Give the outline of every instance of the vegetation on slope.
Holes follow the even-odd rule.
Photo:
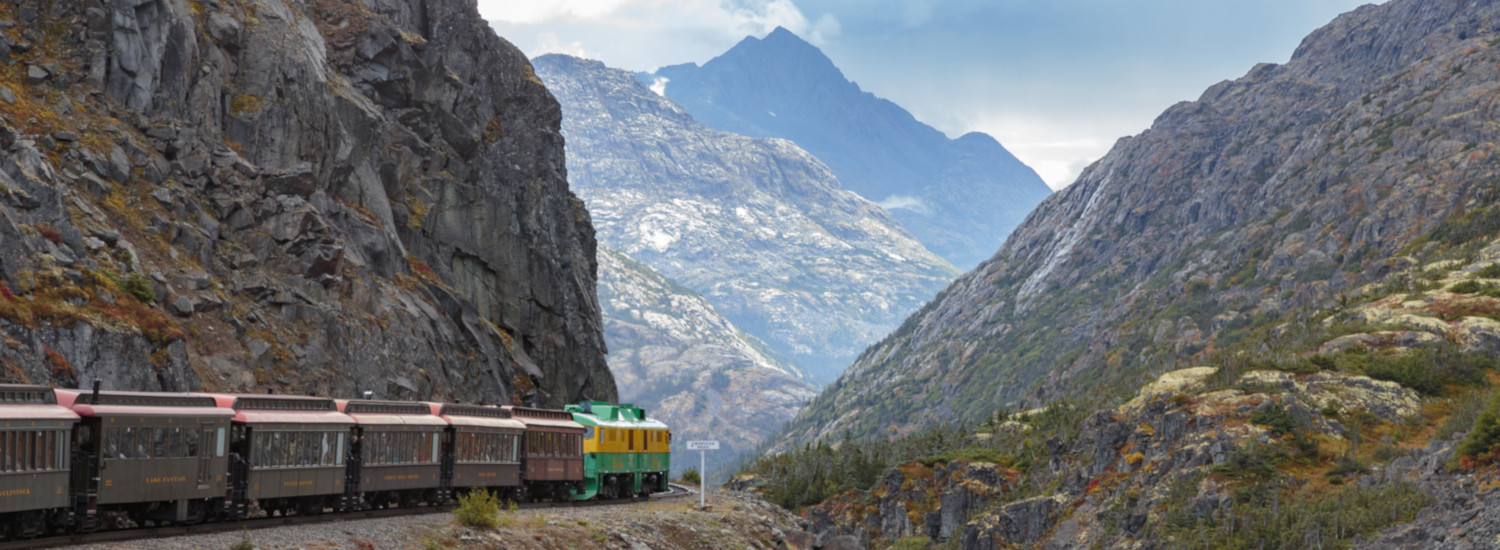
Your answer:
[[[1132,537],[1162,541],[1171,547],[1248,548],[1351,547],[1356,540],[1387,526],[1412,520],[1429,499],[1411,483],[1375,477],[1355,482],[1417,449],[1467,432],[1452,466],[1472,470],[1500,462],[1500,396],[1489,388],[1500,379],[1500,349],[1486,348],[1475,334],[1500,318],[1500,298],[1452,290],[1463,281],[1494,289],[1489,279],[1500,273],[1500,226],[1474,232],[1472,222],[1485,216],[1465,216],[1439,225],[1402,270],[1345,296],[1327,309],[1301,308],[1283,317],[1255,319],[1230,329],[1229,344],[1162,368],[1169,370],[1197,364],[1214,368],[1200,386],[1169,398],[1170,406],[1197,407],[1226,395],[1260,396],[1268,402],[1239,421],[1222,420],[1228,428],[1244,422],[1270,439],[1242,438],[1226,460],[1210,468],[1189,468],[1179,472],[1167,494],[1151,498],[1130,487],[1146,475],[1142,454],[1119,448],[1117,463],[1083,487],[1080,503],[1095,511],[1102,540],[1117,540],[1128,511],[1150,501],[1159,514]],[[873,506],[884,472],[912,464],[963,460],[994,463],[1019,474],[1013,489],[969,517],[998,513],[1010,502],[1067,492],[1066,478],[1089,465],[1065,451],[1079,443],[1080,428],[1098,403],[1119,404],[1119,392],[1097,387],[1042,409],[1018,413],[1000,410],[978,423],[932,425],[889,439],[863,438],[847,433],[837,443],[819,442],[760,459],[743,471],[772,501],[795,510],[839,497]],[[1420,400],[1410,415],[1387,418],[1333,404],[1295,411],[1275,400],[1291,390],[1273,381],[1283,379],[1256,373],[1284,373],[1294,381],[1331,373],[1395,383]],[[1194,510],[1204,487],[1219,487],[1233,498],[1210,514]],[[1326,428],[1335,424],[1345,430],[1342,436]],[[1484,335],[1500,335],[1498,323]]]

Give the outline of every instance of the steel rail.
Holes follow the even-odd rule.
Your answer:
[[[0,550],[25,550],[43,548],[209,534],[246,530],[252,531],[270,528],[441,513],[451,512],[455,505],[439,505],[340,512],[311,515],[298,515],[249,519],[236,521],[113,530],[82,534],[69,534],[12,541],[0,541]],[[518,504],[518,509],[522,510],[623,505],[658,500],[681,498],[695,494],[691,488],[670,484],[670,491],[646,497],[633,497],[629,499],[599,500],[563,502],[531,502]]]

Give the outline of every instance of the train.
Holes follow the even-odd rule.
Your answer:
[[[96,382],[91,390],[0,383],[0,537],[10,540],[138,525],[177,525],[211,521],[234,521],[258,515],[308,515],[380,508],[449,504],[470,491],[495,491],[502,499],[563,501],[639,497],[668,490],[670,429],[633,405],[586,401],[557,410],[524,407],[299,396],[295,395],[102,391]]]

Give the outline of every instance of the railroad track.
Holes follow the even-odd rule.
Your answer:
[[[245,530],[253,531],[268,528],[442,513],[450,512],[455,506],[442,505],[405,508],[395,508],[302,516],[269,517],[229,522],[206,523],[194,525],[134,528],[83,534],[63,535],[16,541],[0,541],[0,550],[13,550],[45,548],[217,533]],[[626,499],[567,502],[539,502],[518,504],[520,510],[624,505],[654,500],[678,499],[697,494],[695,489],[671,483],[669,492],[643,497]]]

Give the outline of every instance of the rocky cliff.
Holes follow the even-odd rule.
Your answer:
[[[453,399],[552,404],[583,398],[613,399],[616,391],[606,365],[595,283],[595,243],[588,213],[567,188],[559,108],[519,51],[494,35],[470,2],[373,0],[84,0],[64,2],[22,0],[0,7],[0,264],[0,358],[7,380],[71,386],[101,377],[109,388],[307,392],[341,395],[368,389],[380,397]]]
[[[918,120],[895,103],[873,96],[848,79],[819,49],[781,27],[763,38],[749,37],[724,54],[700,66],[689,64],[666,67],[642,77],[709,127],[752,137],[777,137],[791,140],[826,163],[846,188],[882,206],[928,248],[965,270],[990,257],[1016,225],[1051,191],[1039,177],[990,136],[974,132],[953,140]]]
[[[1307,37],[1287,65],[1260,64],[1241,79],[1212,86],[1198,100],[1170,107],[1144,134],[1122,140],[1071,186],[1042,203],[993,258],[958,280],[890,337],[869,349],[793,423],[786,441],[800,441],[843,432],[883,436],[954,417],[976,421],[997,408],[1033,406],[1066,396],[1103,400],[1136,386],[1147,375],[1211,355],[1217,348],[1243,349],[1289,320],[1297,328],[1308,311],[1339,306],[1354,298],[1363,284],[1386,279],[1408,253],[1461,255],[1496,229],[1486,208],[1494,202],[1500,140],[1489,114],[1500,74],[1500,8],[1486,2],[1395,0],[1348,13]]]
[[[712,130],[623,71],[608,68],[600,63],[555,54],[534,59],[538,73],[563,105],[569,168],[575,190],[589,205],[601,242],[698,294],[739,329],[768,344],[773,352],[820,384],[834,378],[863,347],[887,333],[957,273],[950,264],[925,249],[879,207],[844,189],[823,164],[790,142],[777,139],[756,139]]]

